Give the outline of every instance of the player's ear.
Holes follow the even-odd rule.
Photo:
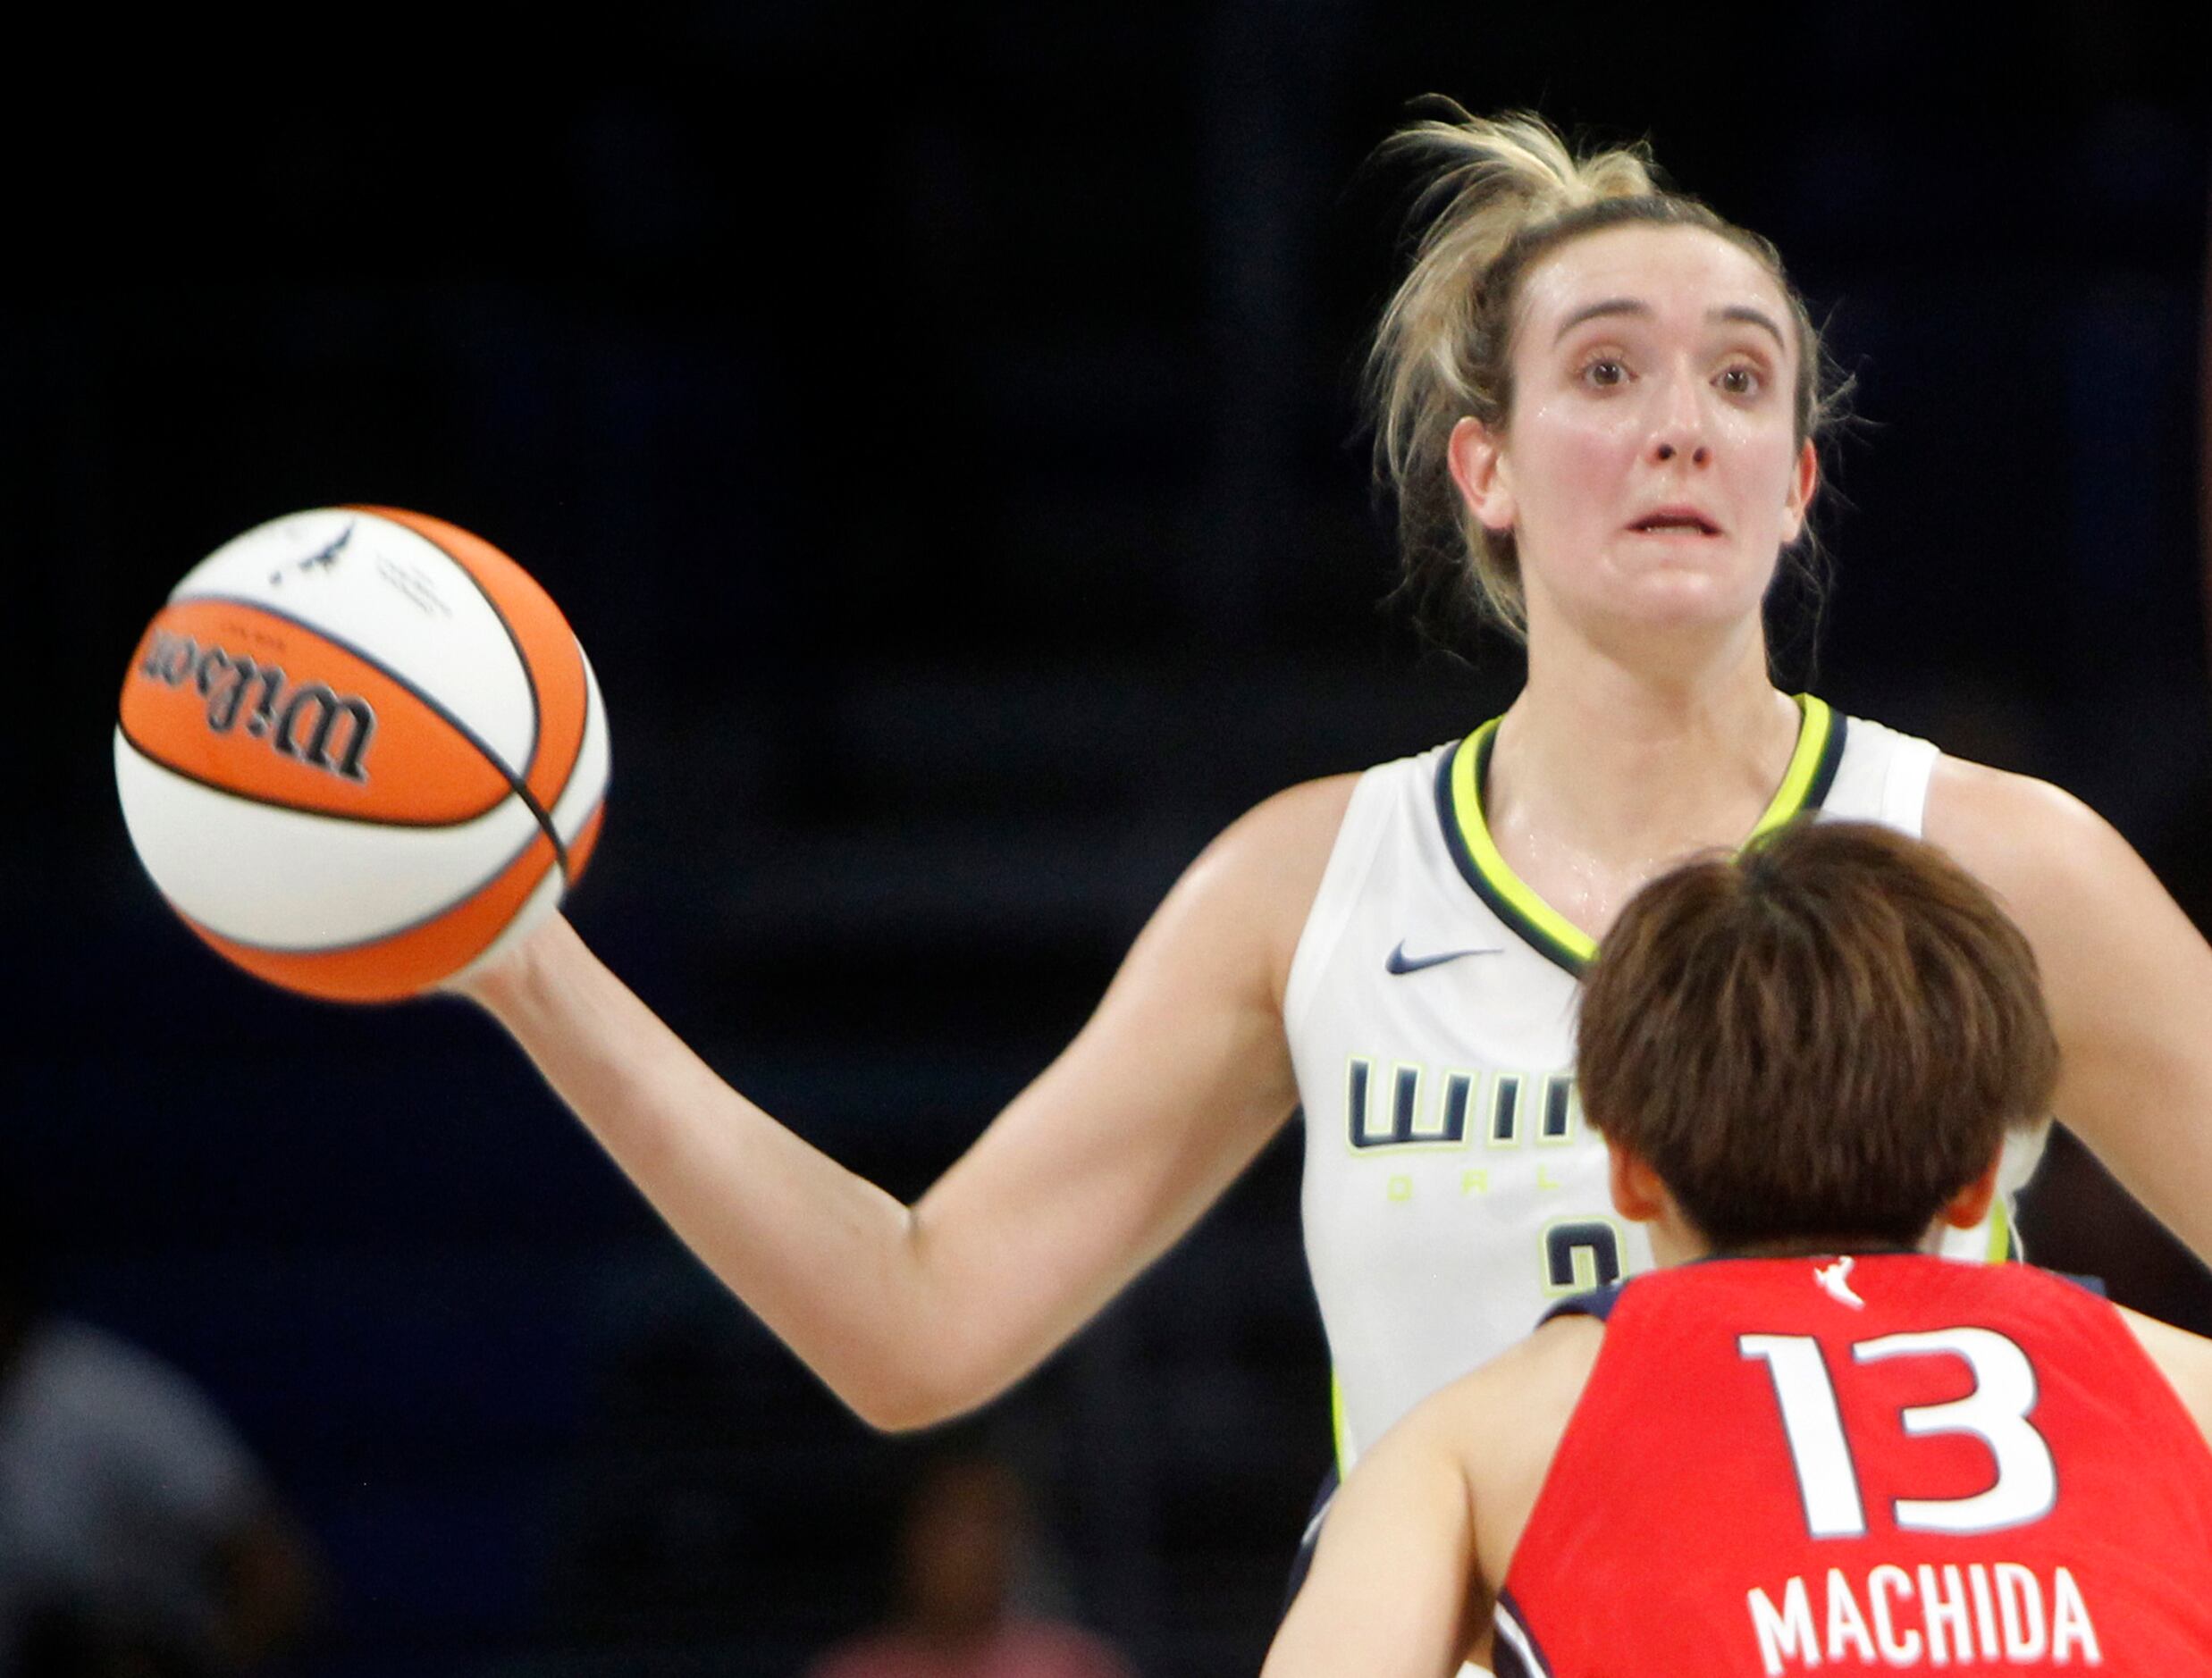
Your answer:
[[[1810,439],[1801,445],[1785,503],[1781,538],[1785,545],[1796,541],[1804,532],[1808,510],[1819,486],[1820,474],[1818,453]]]
[[[1512,530],[1518,511],[1503,456],[1501,438],[1483,423],[1471,417],[1462,417],[1455,424],[1448,443],[1447,457],[1451,476],[1468,507],[1485,528],[1497,533]]]
[[[1951,1228],[1970,1229],[1981,1223],[1987,1215],[1996,1194],[2001,1155],[1993,1158],[1978,1177],[1956,1192],[1939,1214],[1939,1221]]]
[[[1668,1199],[1663,1182],[1647,1162],[1619,1145],[1608,1142],[1609,1183],[1613,1207],[1625,1218],[1634,1222],[1651,1222],[1661,1217],[1667,1208]]]

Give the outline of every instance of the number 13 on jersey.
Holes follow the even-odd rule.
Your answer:
[[[1898,1420],[1908,1437],[1962,1433],[1980,1439],[1993,1457],[1997,1477],[1984,1491],[1958,1498],[1895,1498],[1892,1516],[1899,1530],[1954,1534],[1984,1533],[2024,1525],[2047,1516],[2056,1505],[2056,1476],[2049,1445],[2028,1419],[2038,1399],[2035,1372],[2025,1353],[2011,1338],[1989,1329],[1963,1327],[1880,1337],[1854,1343],[1850,1353],[1856,1366],[1896,1358],[1947,1356],[1964,1359],[1974,1380],[1971,1391],[1955,1401],[1902,1408]],[[1737,1339],[1740,1356],[1767,1364],[1811,1534],[1815,1539],[1861,1537],[1868,1531],[1862,1489],[1829,1371],[1818,1340],[1810,1336],[1745,1334]]]

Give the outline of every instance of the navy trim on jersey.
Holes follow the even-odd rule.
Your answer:
[[[1469,852],[1459,825],[1451,788],[1451,772],[1457,747],[1441,762],[1437,785],[1440,817],[1454,863],[1487,907],[1513,932],[1541,954],[1578,979],[1587,968],[1587,957],[1543,928],[1494,885]],[[1476,744],[1474,772],[1476,789],[1485,788],[1497,731],[1493,727],[1484,730]]]
[[[1812,775],[1796,810],[1790,813],[1790,819],[1796,815],[1822,810],[1840,766],[1845,748],[1849,719],[1843,713],[1830,709],[1829,716],[1829,730]]]
[[[1338,1468],[1332,1466],[1325,1473],[1309,1509],[1308,1517],[1295,1554],[1283,1598],[1278,1621],[1286,1617],[1309,1572],[1328,1508],[1341,1483]]]
[[[1595,952],[1596,944],[1541,900],[1497,853],[1483,805],[1500,718],[1492,718],[1441,755],[1435,785],[1436,808],[1448,853],[1457,871],[1501,922],[1534,951],[1579,980]],[[1798,696],[1802,724],[1792,762],[1751,837],[1754,837],[1824,807],[1845,752],[1848,719],[1812,696]]]
[[[1538,1328],[1558,1317],[1580,1315],[1593,1318],[1602,1322],[1607,1321],[1626,1288],[1636,1278],[1626,1278],[1560,1301],[1550,1307],[1539,1321]]]
[[[1501,1590],[1494,1607],[1491,1669],[1496,1678],[1550,1678],[1552,1670],[1518,1606],[1508,1592]]]
[[[1636,1279],[1632,1276],[1558,1302],[1539,1319],[1538,1327],[1562,1316],[1585,1316],[1606,1322],[1626,1288]],[[2100,1277],[2067,1272],[2046,1271],[2060,1279],[2073,1284],[2099,1298],[2109,1298],[2107,1288]],[[1884,1246],[1858,1251],[1896,1254],[1912,1253],[1914,1249]],[[1741,1254],[1711,1254],[1691,1263],[1745,1256]],[[1796,1255],[1816,1257],[1825,1254]]]

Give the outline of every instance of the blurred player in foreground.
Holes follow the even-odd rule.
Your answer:
[[[2006,1131],[2047,1112],[2059,1058],[2029,944],[1981,888],[1935,849],[1871,825],[1802,823],[1730,860],[1697,860],[1649,885],[1622,913],[1585,981],[1577,1047],[1587,1120],[1606,1137],[1615,1206],[1646,1229],[1664,1269],[1562,1304],[1528,1339],[1420,1404],[1366,1456],[1333,1504],[1312,1571],[1268,1658],[1266,1676],[1449,1674],[1467,1657],[1518,1678],[1628,1672],[1724,1675],[1961,1665],[2156,1674],[2212,1669],[2212,1343],[2115,1306],[2079,1283],[2023,1266],[1969,1264],[1921,1250],[1987,1211]]]

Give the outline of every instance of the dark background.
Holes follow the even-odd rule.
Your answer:
[[[1786,671],[1838,704],[2079,792],[2125,831],[2202,923],[2212,905],[2202,835],[2212,805],[2196,512],[2208,151],[2199,55],[2147,4],[1629,10],[1279,0],[1099,8],[766,4],[361,13],[271,33],[83,16],[17,55],[4,129],[10,254],[0,271],[0,520],[21,608],[7,644],[9,965],[0,1168],[65,1302],[174,1359],[236,1419],[329,1555],[340,1593],[313,1674],[784,1673],[875,1611],[894,1499],[924,1444],[873,1439],[698,1272],[487,1022],[444,1002],[352,1013],[299,1002],[227,970],[173,922],[136,867],[115,810],[107,742],[123,661],[171,584],[220,541],[282,511],[359,499],[433,511],[504,546],[547,583],[593,655],[613,717],[616,781],[606,838],[571,914],[614,967],[733,1080],[857,1170],[914,1196],[1076,1028],[1148,910],[1211,833],[1272,789],[1454,738],[1511,695],[1510,649],[1441,658],[1385,609],[1392,543],[1370,501],[1355,394],[1362,338],[1394,279],[1405,178],[1362,162],[1424,91],[1653,142],[1678,181],[1779,244],[1857,386],[1858,428],[1829,457],[1838,583],[1817,667]],[[1035,1486],[1047,1518],[1044,1583],[1159,1675],[1255,1667],[1327,1442],[1326,1365],[1297,1238],[1294,1128],[1196,1237],[983,1424]],[[2038,1257],[2108,1274],[2119,1296],[2209,1328],[2206,1285],[2062,1139],[2026,1221]]]

